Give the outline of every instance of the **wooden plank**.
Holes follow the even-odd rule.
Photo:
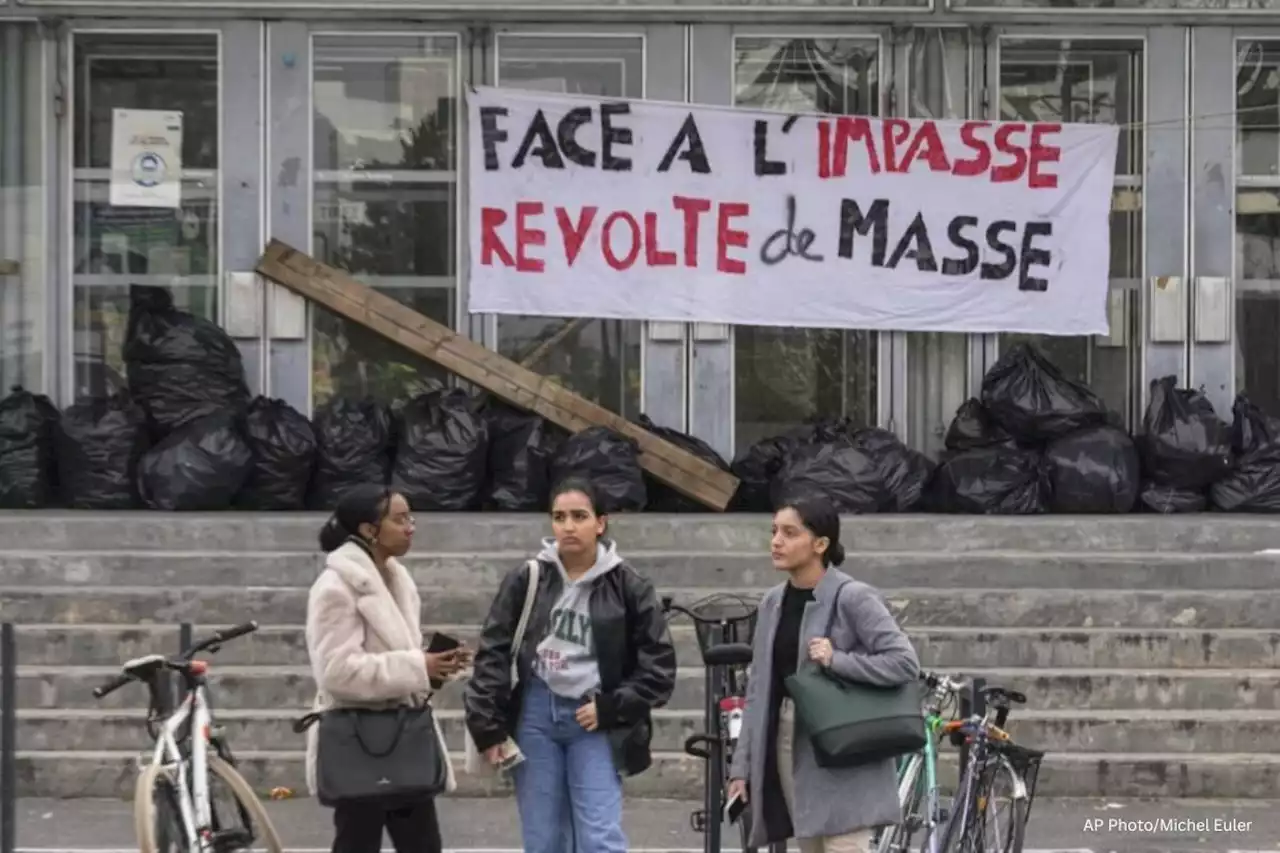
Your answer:
[[[0,259],[0,276],[18,275],[20,271],[20,264],[17,260]]]
[[[521,408],[532,411],[575,433],[591,426],[606,426],[636,441],[640,449],[640,464],[650,474],[687,496],[715,510],[724,511],[737,488],[738,479],[639,426],[575,394],[554,381],[525,368],[351,278],[348,274],[323,264],[280,241],[271,240],[257,264],[255,271],[304,297],[358,323]]]

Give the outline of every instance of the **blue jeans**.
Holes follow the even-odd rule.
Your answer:
[[[526,760],[513,771],[525,853],[627,853],[627,841],[622,829],[622,782],[614,764],[609,740],[603,732],[586,732],[574,718],[580,702],[555,695],[539,678],[531,677],[524,688],[523,705],[515,739]]]

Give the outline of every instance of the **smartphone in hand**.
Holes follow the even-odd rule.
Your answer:
[[[724,815],[725,821],[731,824],[737,822],[746,808],[747,802],[740,796],[736,795],[725,804]]]
[[[460,648],[462,643],[457,639],[447,634],[440,632],[436,632],[432,634],[426,650],[430,654],[438,654]]]

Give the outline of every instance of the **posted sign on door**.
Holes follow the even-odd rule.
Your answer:
[[[1001,331],[1065,335],[1106,334],[1110,203],[1118,134],[1115,126],[793,115],[722,108],[480,88],[469,94],[470,312],[805,327],[988,333]]]

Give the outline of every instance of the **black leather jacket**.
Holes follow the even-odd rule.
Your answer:
[[[651,711],[668,703],[675,686],[676,657],[668,626],[653,585],[624,562],[591,583],[590,611],[602,686],[596,700],[599,729],[609,735],[616,767],[624,775],[635,775],[650,767]],[[529,576],[526,563],[505,576],[487,616],[464,697],[467,727],[481,752],[514,736],[520,712],[521,690],[512,690],[510,674],[513,636],[524,604]],[[518,656],[519,681],[524,685],[531,676],[537,646],[548,632],[551,612],[564,586],[558,567],[542,562],[537,594]]]

